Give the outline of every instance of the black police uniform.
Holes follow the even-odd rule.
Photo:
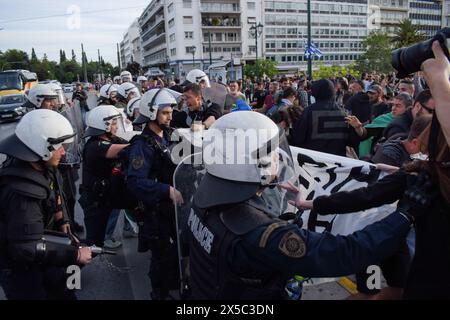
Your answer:
[[[75,299],[74,293],[66,289],[66,267],[77,263],[78,248],[74,246],[67,246],[45,242],[41,240],[46,229],[58,230],[59,224],[54,219],[54,214],[59,210],[56,199],[55,188],[55,182],[48,170],[38,171],[31,167],[30,163],[14,158],[10,158],[0,172],[0,282],[8,299]]]
[[[348,236],[335,236],[328,233],[314,233],[273,217],[269,209],[256,205],[259,200],[256,196],[248,201],[240,201],[236,204],[215,206],[201,209],[195,206],[188,219],[188,227],[191,236],[189,252],[192,299],[282,299],[286,281],[296,275],[308,277],[330,277],[347,275],[359,271],[383,257],[393,253],[409,230],[410,220],[400,213],[394,213],[382,220]],[[201,184],[194,198],[195,204],[204,202],[198,194],[203,192]],[[222,190],[226,193],[232,190]]]
[[[223,114],[221,107],[217,104],[212,102],[204,102],[201,107],[199,111],[194,111],[186,110],[175,113],[171,122],[171,126],[174,128],[190,128],[194,121],[198,121],[203,122],[211,116],[213,116],[216,120],[222,116]]]
[[[129,151],[129,166],[127,172],[127,188],[140,202],[141,211],[138,215],[139,225],[139,243],[138,252],[144,252],[151,249],[152,256],[149,274],[153,290],[151,295],[153,299],[162,299],[167,297],[169,290],[177,289],[179,285],[178,261],[176,240],[174,207],[170,199],[170,188],[175,167],[167,155],[167,147],[169,143],[169,132],[164,132],[164,139],[157,135],[146,126],[141,135],[136,136],[132,139]]]
[[[92,136],[84,146],[83,155],[82,184],[80,187],[80,192],[81,196],[79,202],[83,209],[84,213],[84,220],[86,228],[86,241],[88,245],[94,245],[102,247],[104,239],[109,216],[113,208],[108,200],[108,195],[112,168],[115,160],[106,158],[106,154],[111,146],[116,143],[124,144],[121,139],[115,137],[110,140],[103,139],[98,136]]]

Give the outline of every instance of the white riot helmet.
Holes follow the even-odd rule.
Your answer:
[[[132,76],[130,72],[128,71],[122,71],[120,75],[120,77],[123,83],[124,82],[132,82]]]
[[[125,83],[124,83],[119,86],[117,91],[119,96],[123,99],[127,100],[128,99],[130,94],[133,93],[134,95],[134,97],[139,97],[141,96],[139,90],[133,83],[127,82]]]
[[[137,124],[141,124],[156,120],[157,116],[158,110],[171,105],[172,108],[177,105],[176,99],[172,93],[168,90],[164,88],[161,89],[152,89],[146,92],[142,97],[139,106],[139,110],[140,116],[132,123]]]
[[[282,182],[295,181],[295,174],[293,162],[288,143],[274,122],[263,114],[247,111],[229,113],[216,120],[209,130],[205,131],[203,139],[203,161],[207,173],[202,179],[195,196],[195,203],[200,208],[206,208],[218,205],[223,205],[245,201],[253,197],[259,189],[269,186],[275,186]]]
[[[55,92],[49,84],[38,84],[36,85],[30,89],[27,96],[28,101],[32,104],[37,108],[41,108],[41,106],[42,102],[46,99],[57,99],[58,97],[57,93]]]
[[[140,83],[142,81],[147,81],[148,80],[147,77],[144,76],[140,76],[137,78],[137,82]]]
[[[184,86],[189,84],[192,83],[200,84],[203,80],[207,88],[211,87],[209,79],[205,72],[199,69],[193,69],[188,73],[186,77],[186,81],[183,84]]]
[[[107,99],[110,99],[111,97],[111,93],[115,92],[119,92],[118,91],[119,86],[116,84],[104,84],[100,89],[100,97]]]
[[[114,76],[113,81],[115,84],[120,84],[121,80],[121,77],[119,76]]]
[[[19,159],[30,162],[36,162],[41,160],[48,161],[53,155],[54,151],[58,150],[64,143],[72,143],[74,140],[75,133],[69,121],[63,116],[55,111],[44,109],[38,109],[25,114],[16,127],[15,133],[3,140],[0,144],[0,153],[4,153]]]
[[[58,109],[66,105],[66,102],[63,90],[60,84],[53,82],[52,82],[48,84],[55,92],[57,96],[57,107]]]
[[[139,109],[140,105],[140,103],[141,97],[137,97],[130,100],[127,105],[126,112],[129,117],[132,118],[134,114],[135,109]]]
[[[84,135],[85,137],[92,136],[96,136],[111,132],[111,128],[113,121],[122,118],[122,114],[118,109],[113,106],[109,105],[101,105],[91,110],[86,120],[87,128]],[[120,127],[121,121],[115,121]]]

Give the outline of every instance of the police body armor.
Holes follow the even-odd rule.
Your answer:
[[[31,223],[25,220],[23,222],[23,228],[15,231],[15,237],[23,241],[32,240],[37,240],[36,237],[43,234],[44,229],[50,229],[54,228],[53,214],[57,209],[57,202],[55,196],[55,191],[51,188],[54,184],[43,174],[31,168],[29,164],[18,159],[10,158],[5,162],[0,170],[0,255],[3,255],[7,242],[7,228],[6,213],[1,205],[8,203],[10,191],[35,199],[40,202],[42,213],[44,214],[42,222]]]
[[[240,242],[240,237],[264,225],[269,225],[279,220],[271,218],[265,213],[246,203],[242,204],[202,211],[194,207],[191,211],[188,224],[192,238],[190,248],[190,270],[191,276],[190,281],[192,292],[192,298],[204,300],[211,299],[231,299],[235,300],[242,299],[246,300],[261,299],[281,299],[286,278],[276,274],[255,274],[255,270],[244,270],[244,275],[237,275],[231,268],[233,262],[229,260],[229,253],[233,246]]]
[[[137,219],[139,227],[138,244],[138,252],[145,252],[156,248],[163,249],[170,244],[170,238],[175,241],[176,235],[174,216],[174,208],[173,203],[169,200],[164,200],[151,206],[146,205],[141,201],[138,202]],[[170,156],[170,150],[165,146],[158,142],[153,136],[145,135],[137,135],[129,142],[131,143],[136,139],[145,139],[148,145],[156,151],[155,154],[157,158],[151,171],[147,177],[158,182],[171,185],[175,168]],[[169,141],[170,132],[164,132],[166,140]]]

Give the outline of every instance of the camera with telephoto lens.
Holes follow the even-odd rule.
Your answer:
[[[450,27],[446,27],[437,32],[435,36],[427,40],[409,47],[397,49],[392,52],[392,57],[391,64],[395,70],[396,69],[398,78],[404,78],[411,74],[421,70],[422,63],[426,60],[434,57],[432,49],[432,43],[436,40],[438,40],[444,53],[450,62],[450,57],[448,48],[450,43],[449,41],[450,35]]]

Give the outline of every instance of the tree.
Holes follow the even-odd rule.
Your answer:
[[[29,60],[28,55],[26,52],[19,50],[13,49],[9,49],[3,54],[4,64],[8,66],[6,68],[4,65],[3,69],[28,69],[29,67]]]
[[[64,50],[60,50],[60,64],[65,62],[67,60],[66,57],[65,52]]]
[[[353,64],[346,66],[343,67],[335,65],[331,66],[326,66],[322,63],[324,62],[319,62],[319,67],[317,70],[313,71],[313,79],[319,79],[323,78],[328,79],[338,77],[344,77],[350,74],[355,77],[359,77],[359,71],[355,69],[355,65]]]
[[[38,60],[38,59],[36,55],[35,50],[36,49],[32,48],[31,58],[31,62],[37,62]]]
[[[418,27],[412,23],[411,19],[404,19],[401,23],[397,28],[392,39],[393,44],[398,48],[402,47],[406,47],[419,42],[424,41],[425,35],[419,31]]]
[[[72,59],[71,60],[75,62],[76,60],[76,56],[74,51],[72,48]]]
[[[136,62],[131,62],[133,63],[128,63],[126,69],[128,71],[133,75],[139,75],[140,73],[141,68],[140,64]]]
[[[367,36],[363,42],[364,47],[366,48],[366,52],[358,59],[356,63],[356,67],[359,72],[369,72],[376,71],[386,73],[393,71],[391,64],[392,48],[391,41],[387,33],[383,32],[372,32]]]
[[[264,75],[265,75],[270,78],[271,78],[277,74],[277,68],[276,70],[277,62],[271,59],[267,59],[261,58],[262,59],[258,59],[258,73],[260,78]],[[247,64],[244,68],[244,75],[247,77],[256,79],[257,74],[256,73],[256,64]]]
[[[57,77],[62,83],[70,83],[76,80],[76,75],[80,73],[81,69],[79,65],[76,61],[68,60],[60,64],[58,68],[58,72]]]

